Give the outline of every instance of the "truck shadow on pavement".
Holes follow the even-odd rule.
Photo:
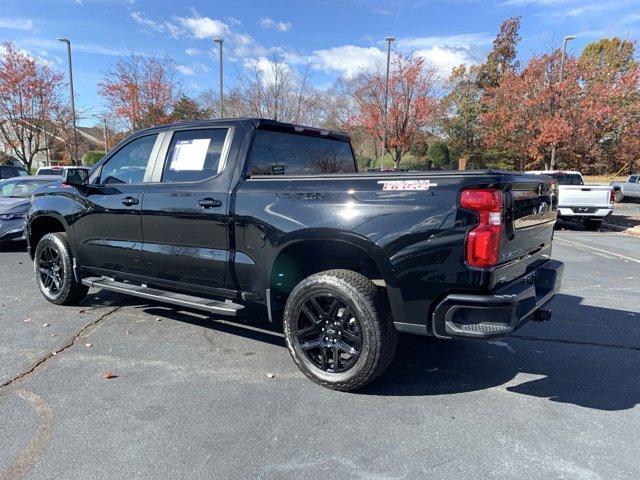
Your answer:
[[[514,393],[549,399],[554,402],[573,404],[587,408],[609,411],[630,409],[640,403],[640,313],[581,304],[581,297],[559,294],[553,302],[554,317],[546,324],[530,323],[511,337],[489,341],[438,340],[428,337],[401,335],[396,356],[388,371],[374,383],[353,394],[360,395],[407,396],[432,396],[472,392],[495,388],[507,395]],[[112,304],[127,304],[148,314],[191,324],[284,348],[282,361],[290,361],[279,324],[270,324],[261,309],[250,311],[240,319],[215,318],[199,312],[157,304],[145,304],[123,296],[101,292],[102,301],[108,298]],[[98,304],[94,299],[87,297],[87,303]]]
[[[476,391],[497,387],[505,391],[544,398],[555,402],[572,404],[588,408],[610,411],[630,409],[640,403],[640,313],[581,304],[581,297],[558,294],[551,305],[555,315],[548,324],[531,323],[509,337],[492,341],[442,341],[424,337],[402,336],[395,360],[386,374],[362,392],[374,395],[441,395]]]

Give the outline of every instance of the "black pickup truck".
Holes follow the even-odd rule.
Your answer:
[[[550,259],[557,204],[557,185],[551,177],[533,177],[498,171],[358,173],[348,135],[260,119],[236,119],[177,124],[143,130],[123,141],[89,172],[67,168],[60,183],[37,189],[29,212],[27,236],[38,285],[46,299],[56,304],[75,304],[93,287],[234,317],[252,303],[263,305],[270,321],[282,320],[286,343],[294,360],[307,376],[326,387],[344,390],[358,389],[380,375],[393,359],[398,331],[447,338],[486,339],[510,334],[529,319],[548,319],[550,311],[542,308],[559,289],[564,264]]]

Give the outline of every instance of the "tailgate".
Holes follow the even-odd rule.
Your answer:
[[[553,238],[553,229],[557,215],[557,183],[553,178],[540,176],[534,179],[530,176],[514,177],[514,181],[505,191],[505,219],[500,248],[500,264],[498,268],[498,283],[506,283],[526,273],[534,263],[547,260],[550,256],[551,242]]]
[[[611,187],[607,186],[577,186],[561,185],[559,188],[559,198],[558,205],[562,207],[582,206],[593,207],[599,207],[608,208],[610,205],[609,200]]]

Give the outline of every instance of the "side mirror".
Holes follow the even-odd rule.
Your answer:
[[[62,183],[73,186],[82,186],[88,184],[89,173],[87,169],[83,168],[72,167],[64,169],[62,177]]]

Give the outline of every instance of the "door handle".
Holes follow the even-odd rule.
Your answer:
[[[136,198],[128,196],[128,197],[123,198],[121,203],[126,206],[130,206],[137,205],[139,202],[138,198]]]
[[[220,200],[216,200],[212,198],[205,198],[198,201],[198,205],[206,209],[211,208],[220,207],[222,206],[222,202]]]

